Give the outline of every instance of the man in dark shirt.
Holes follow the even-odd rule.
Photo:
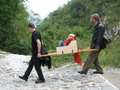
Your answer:
[[[29,63],[29,65],[24,75],[23,76],[19,76],[19,78],[24,80],[27,81],[30,74],[33,68],[33,64],[35,67],[35,69],[38,75],[39,79],[34,82],[37,83],[41,83],[45,82],[44,75],[43,77],[42,71],[40,65],[40,60],[39,62],[41,55],[40,51],[41,49],[41,36],[39,32],[35,30],[35,25],[32,23],[31,22],[28,26],[29,29],[32,33],[32,55],[31,59]]]

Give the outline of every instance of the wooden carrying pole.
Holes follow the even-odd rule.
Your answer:
[[[84,52],[91,51],[95,51],[95,49],[85,49],[83,50],[78,50],[78,52]],[[41,57],[50,56],[57,55],[57,53],[51,53],[49,54],[41,55]]]

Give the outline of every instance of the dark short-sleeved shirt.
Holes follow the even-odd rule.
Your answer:
[[[37,52],[38,51],[37,47],[37,43],[36,40],[39,39],[41,43],[41,34],[37,31],[36,30],[32,32],[32,52]]]

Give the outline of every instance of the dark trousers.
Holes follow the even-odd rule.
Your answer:
[[[88,70],[91,66],[93,63],[95,67],[98,72],[103,72],[103,70],[98,60],[98,56],[100,52],[101,51],[91,51],[89,54],[87,59],[84,65],[82,71],[85,73],[83,74],[87,74]]]
[[[35,67],[35,69],[37,73],[40,80],[44,80],[44,78],[41,68],[40,64],[40,60],[41,59],[37,58],[37,54],[35,53],[36,54],[32,53],[31,61],[30,59],[29,65],[24,75],[27,79],[28,78],[33,68],[33,64]]]

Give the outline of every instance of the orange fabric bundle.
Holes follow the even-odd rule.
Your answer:
[[[79,52],[75,52],[77,53],[74,53],[74,61],[77,63],[82,66],[82,64],[81,57]],[[76,40],[76,36],[74,36],[72,40]]]

